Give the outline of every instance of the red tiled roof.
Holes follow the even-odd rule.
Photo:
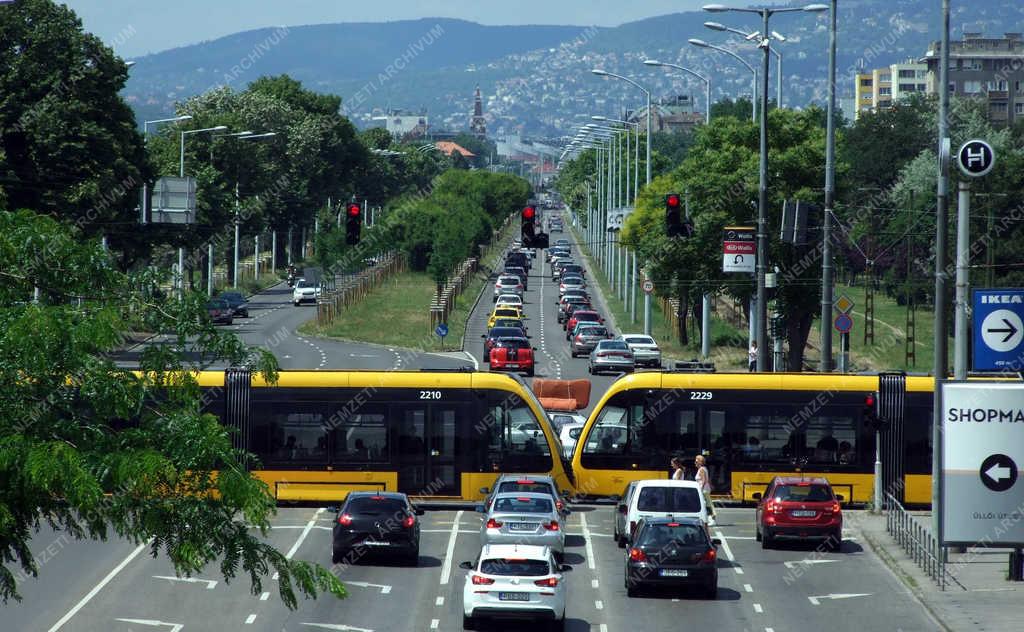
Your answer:
[[[438,149],[447,155],[451,156],[456,151],[466,158],[474,157],[476,155],[456,143],[449,141],[438,141],[434,143]]]

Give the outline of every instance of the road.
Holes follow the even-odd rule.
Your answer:
[[[395,632],[461,629],[463,572],[457,565],[478,553],[479,513],[439,509],[422,516],[421,557],[415,569],[385,560],[363,559],[351,566],[330,566],[347,585],[350,597],[340,601],[328,596],[301,602],[297,611],[288,611],[278,598],[276,580],[268,578],[259,594],[252,594],[246,577],[226,583],[215,566],[191,581],[176,580],[169,562],[127,541],[78,542],[44,528],[32,542],[41,565],[40,578],[19,583],[25,601],[5,606],[2,629],[48,632],[99,632],[259,630],[292,631],[338,630]],[[683,592],[659,592],[628,599],[623,584],[623,551],[612,541],[612,508],[606,505],[575,505],[566,526],[569,600],[567,630],[605,632],[680,629],[773,632],[803,630],[931,632],[939,627],[883,563],[859,544],[855,511],[847,514],[847,538],[839,553],[819,552],[805,545],[765,551],[754,540],[752,508],[722,508],[714,534],[724,542],[720,550],[720,591],[714,601]],[[377,346],[305,339],[291,333],[312,311],[290,306],[287,286],[279,286],[253,300],[253,319],[239,323],[237,330],[248,342],[272,347],[285,368],[395,368],[399,356],[403,367],[461,360],[433,355],[407,355]],[[587,378],[586,358],[572,359],[555,315],[556,289],[541,258],[536,259],[525,299],[530,331],[539,353],[538,377]],[[275,518],[268,539],[282,551],[329,566],[331,513],[322,509],[286,507]],[[491,305],[485,296],[469,319],[468,348],[479,359],[486,314]],[[593,377],[592,406],[615,376]],[[536,626],[498,625],[498,630],[533,630]]]

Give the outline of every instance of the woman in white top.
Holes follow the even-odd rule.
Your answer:
[[[684,480],[684,472],[682,459],[674,456],[671,460],[671,467],[673,468],[673,472],[671,478],[673,480]]]
[[[715,512],[711,497],[711,488],[709,472],[705,464],[705,459],[703,455],[698,455],[695,459],[695,463],[697,470],[695,477],[695,481],[699,484],[708,509],[709,519],[709,525],[715,525]]]

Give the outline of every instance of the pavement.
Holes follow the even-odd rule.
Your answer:
[[[860,512],[855,526],[869,547],[879,557],[941,625],[940,629],[950,632],[1007,632],[1024,629],[1024,582],[1007,582],[1009,549],[969,549],[964,553],[950,552],[947,566],[948,576],[946,590],[941,590],[936,582],[925,573],[887,531],[885,515]],[[930,521],[929,513],[922,513],[916,516],[926,528]]]

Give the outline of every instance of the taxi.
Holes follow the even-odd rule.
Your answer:
[[[523,320],[524,316],[522,308],[514,306],[504,306],[500,307],[497,307],[493,310],[488,319],[487,328],[489,329],[494,327],[497,320],[501,318],[507,318]]]

